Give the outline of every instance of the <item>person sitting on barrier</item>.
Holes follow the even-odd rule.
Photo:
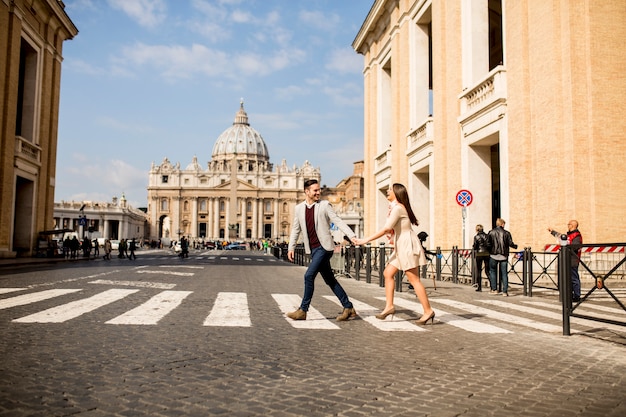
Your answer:
[[[581,285],[578,269],[581,251],[579,246],[583,244],[581,232],[578,229],[579,223],[575,220],[570,220],[567,226],[568,230],[566,235],[567,245],[574,246],[576,250],[571,250],[571,269],[572,291],[572,301],[576,302],[580,301],[581,291]],[[549,232],[558,239],[562,234],[551,228],[547,228]]]
[[[424,250],[415,231],[413,230],[412,225],[419,225],[416,217],[412,210],[406,188],[401,184],[395,183],[387,191],[387,198],[390,202],[390,212],[383,228],[369,237],[361,239],[356,239],[355,243],[360,246],[389,234],[393,235],[393,251],[384,270],[386,305],[381,314],[375,315],[377,319],[383,320],[389,315],[395,315],[394,297],[395,285],[395,275],[400,270],[404,271],[418,298],[423,308],[424,314],[416,323],[421,325],[426,324],[430,321],[434,323],[435,314],[430,305],[426,290],[420,279],[419,267],[426,264],[426,260]]]
[[[501,218],[496,219],[496,227],[488,233],[490,249],[490,285],[491,289],[490,294],[498,294],[498,266],[500,271],[500,276],[502,283],[502,296],[508,296],[508,260],[510,247],[517,249],[518,246],[514,243],[510,232],[504,229],[505,221]]]

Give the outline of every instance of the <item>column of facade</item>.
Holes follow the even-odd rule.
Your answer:
[[[160,204],[159,197],[155,196],[152,196],[150,206],[150,239],[156,239],[160,238],[159,233],[158,214],[160,210]],[[107,236],[105,233],[105,237]]]
[[[109,222],[105,217],[102,222],[103,222],[103,229],[104,229],[103,233],[103,237],[106,238],[110,238],[110,226]]]
[[[246,209],[247,209],[246,205],[247,199],[242,197],[240,202],[241,212],[240,229],[239,237],[243,239],[247,237],[246,231],[247,217]]]
[[[259,237],[258,228],[258,198],[252,200],[252,238],[255,239]]]
[[[199,237],[198,236],[198,197],[192,197],[192,209],[191,230],[191,236],[195,238]]]
[[[230,199],[225,197],[224,202],[224,240],[230,240]]]
[[[262,198],[258,200],[258,209],[259,207],[258,214],[259,225],[258,227],[260,228],[259,233],[259,237],[264,238],[264,198],[263,200]]]
[[[213,203],[213,209],[214,213],[213,222],[213,237],[217,239],[219,239],[219,223],[220,219],[219,212],[219,198],[214,198]]]
[[[276,238],[276,240],[278,240],[280,231],[279,228],[279,203],[280,203],[279,199],[274,199],[274,224],[273,231],[275,236],[271,236]]]
[[[174,240],[180,240],[182,233],[181,234],[182,228],[182,224],[180,223],[181,219],[180,214],[181,210],[180,209],[181,200],[179,196],[173,196],[172,199],[171,207],[170,211],[171,215],[171,233]]]
[[[214,235],[213,234],[213,208],[212,204],[213,202],[212,198],[207,198],[207,233],[206,237],[207,239],[211,239]]]

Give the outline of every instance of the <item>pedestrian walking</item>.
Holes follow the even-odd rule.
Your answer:
[[[421,281],[419,267],[427,264],[424,250],[413,227],[418,225],[418,221],[411,207],[407,191],[404,185],[395,182],[387,191],[387,198],[390,203],[388,216],[383,228],[367,238],[356,239],[355,244],[363,245],[373,240],[386,236],[392,236],[394,249],[383,272],[385,284],[386,305],[382,312],[375,317],[378,319],[383,320],[390,315],[395,315],[394,297],[395,287],[395,275],[402,269],[413,287],[416,295],[423,308],[423,316],[415,323],[423,325],[429,322],[434,323],[435,312],[430,305],[426,290]]]
[[[479,224],[476,227],[476,234],[473,241],[473,247],[475,258],[475,268],[473,277],[475,281],[473,284],[476,285],[476,292],[482,292],[482,273],[484,269],[486,279],[489,279],[489,237],[484,231],[483,225]]]
[[[490,294],[499,294],[498,287],[498,269],[500,272],[500,277],[502,285],[502,296],[508,296],[508,264],[509,248],[517,249],[518,246],[514,243],[510,232],[504,229],[505,221],[501,218],[496,219],[496,227],[489,232],[490,258],[489,262],[490,272],[490,285],[491,289]]]
[[[129,254],[128,258],[129,260],[133,260],[137,258],[135,254],[136,247],[136,243],[134,238],[133,237],[129,244]]]
[[[106,238],[108,239],[105,239],[104,247],[104,251],[105,255],[104,254],[103,259],[107,260],[111,260],[112,245],[110,239]]]
[[[316,178],[304,181],[305,200],[295,207],[295,213],[290,235],[288,250],[288,259],[293,262],[296,243],[301,234],[303,237],[305,253],[310,255],[310,263],[304,275],[304,294],[299,308],[295,311],[288,313],[287,316],[293,320],[306,320],[307,314],[314,292],[314,281],[319,272],[325,282],[331,289],[341,303],[343,310],[341,314],[335,318],[338,322],[355,318],[357,314],[347,294],[336,278],[330,264],[330,260],[333,255],[335,245],[330,230],[331,222],[347,235],[353,242],[356,236],[350,227],[336,214],[328,200],[320,200],[321,195],[320,186]]]

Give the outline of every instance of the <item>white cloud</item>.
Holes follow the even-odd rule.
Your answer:
[[[287,100],[291,100],[298,96],[302,96],[310,94],[310,90],[296,85],[289,85],[291,86],[276,88],[275,91],[276,96],[282,99]]]
[[[58,174],[80,181],[64,181],[64,186],[56,186],[57,190],[66,196],[65,201],[92,201],[96,202],[111,201],[112,197],[120,198],[124,193],[130,205],[134,207],[145,206],[146,187],[148,176],[147,169],[138,169],[125,161],[117,159],[102,161],[92,155],[73,153],[70,165],[59,167],[63,171]],[[63,193],[63,188],[70,188],[72,193]]]
[[[204,45],[194,44],[190,47],[181,46],[149,45],[139,43],[133,46],[125,47],[122,51],[122,57],[116,60],[117,65],[132,63],[137,67],[146,66],[159,70],[164,77],[171,80],[191,78],[195,74],[203,74],[210,77],[219,76],[235,78],[242,74],[264,76],[304,61],[305,53],[298,49],[280,50],[267,54],[263,54],[252,52],[241,52],[230,55],[222,51],[208,48]]]
[[[342,73],[362,73],[364,65],[363,57],[355,52],[351,47],[348,46],[343,48],[333,50],[330,54],[329,59],[325,67],[330,70]]]
[[[299,15],[299,20],[308,25],[321,30],[328,31],[333,29],[337,27],[340,23],[340,18],[338,15],[331,13],[332,14],[327,14],[317,11],[301,11]]]
[[[110,5],[112,8],[121,10],[140,25],[146,27],[157,27],[166,17],[166,5],[164,0],[108,0]]]

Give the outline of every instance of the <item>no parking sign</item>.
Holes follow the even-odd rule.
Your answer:
[[[456,201],[459,205],[464,207],[468,206],[472,203],[473,199],[473,197],[470,191],[463,189],[456,194]]]

